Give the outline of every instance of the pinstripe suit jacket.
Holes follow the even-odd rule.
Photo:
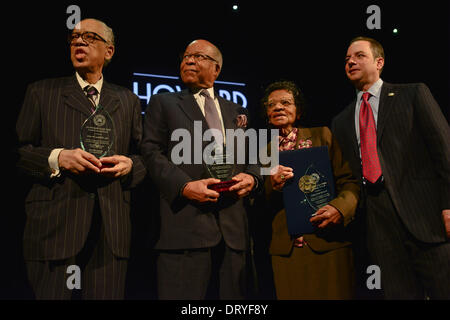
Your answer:
[[[108,111],[113,120],[116,132],[113,148],[116,154],[129,156],[133,161],[133,168],[129,175],[120,179],[103,178],[96,175],[76,175],[63,171],[59,178],[50,178],[51,173],[48,162],[49,153],[55,148],[64,148],[71,149],[80,147],[80,127],[91,114],[91,105],[74,76],[70,77],[43,80],[29,85],[16,127],[19,143],[19,155],[18,166],[21,171],[33,178],[33,185],[26,199],[25,209],[27,216],[24,234],[24,255],[26,260],[47,260],[64,259],[76,255],[83,247],[89,231],[97,193],[107,241],[114,254],[119,257],[128,257],[130,244],[130,188],[136,185],[145,177],[146,171],[141,158],[137,154],[142,134],[142,124],[139,99],[128,90],[104,81],[99,103]]]
[[[377,127],[377,148],[386,188],[401,219],[409,231],[418,239],[425,242],[434,243],[446,241],[445,231],[441,215],[441,210],[450,208],[450,133],[448,124],[437,103],[426,85],[422,83],[410,84],[391,84],[384,82],[382,87],[379,108]],[[342,149],[344,157],[348,160],[354,174],[361,181],[361,164],[355,131],[355,123],[354,116],[356,101],[355,100],[333,119],[332,130]]]
[[[203,132],[209,128],[203,115],[194,97],[187,89],[181,92],[153,95],[147,108],[144,125],[144,137],[142,145],[142,152],[149,174],[160,190],[160,211],[161,223],[160,236],[155,249],[188,249],[212,247],[219,243],[222,237],[228,246],[237,250],[246,250],[248,239],[246,213],[242,199],[238,200],[227,197],[222,197],[217,204],[200,204],[188,201],[180,195],[181,189],[187,182],[202,179],[209,177],[203,164],[192,164],[195,156],[202,155],[204,148],[211,142],[203,142],[196,150],[192,141],[187,142],[191,163],[176,165],[170,160],[172,151],[179,141],[172,141],[171,136],[173,131],[177,129],[187,130],[194,139],[198,135],[202,140]],[[238,129],[236,121],[240,106],[218,96],[225,129]],[[263,182],[258,165],[237,164],[234,175],[243,172],[250,173],[258,179],[258,184],[262,187]],[[202,122],[202,131],[198,130],[194,125],[194,121]],[[246,151],[246,146],[235,144],[235,156],[237,148]]]

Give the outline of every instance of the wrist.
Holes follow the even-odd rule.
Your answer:
[[[185,193],[184,193],[186,188],[189,183],[190,182],[186,182],[181,188],[180,190],[180,194],[179,192],[180,196],[181,196],[185,197]]]
[[[64,151],[64,149],[62,148],[55,148],[57,149],[53,149],[50,154],[48,159],[48,163],[51,170],[51,178],[54,177],[58,177],[60,174],[60,169],[62,169],[62,167],[59,161],[59,158],[62,151]]]

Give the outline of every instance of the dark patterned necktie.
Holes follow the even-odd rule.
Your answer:
[[[376,127],[372,109],[368,101],[370,93],[366,92],[363,95],[363,100],[361,104],[359,117],[360,133],[360,141],[362,165],[362,170],[363,176],[368,182],[374,183],[378,180],[382,173],[377,151],[376,132]]]
[[[91,107],[92,112],[94,112],[96,108],[96,104],[95,100],[98,94],[98,93],[97,89],[93,86],[89,86],[89,85],[85,87],[84,90],[86,93],[87,98],[88,98],[93,105],[92,109]]]
[[[216,141],[222,141],[223,144],[223,138],[222,127],[218,112],[215,104],[214,101],[209,94],[209,92],[205,89],[200,92],[200,96],[201,95],[205,97],[205,104],[204,108],[206,121],[210,129],[218,129],[221,134],[220,138],[214,134]]]

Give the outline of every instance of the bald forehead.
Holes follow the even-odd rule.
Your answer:
[[[209,46],[215,47],[212,43],[206,40],[200,39],[199,39],[192,41],[188,46],[188,47],[192,45],[196,45]]]
[[[107,39],[108,37],[106,30],[107,28],[106,24],[101,21],[94,19],[87,19],[80,21],[74,28],[83,31],[90,31],[94,32]]]
[[[188,46],[187,45],[186,51],[199,51],[204,52],[210,55],[218,61],[220,62],[220,65],[222,65],[222,59],[223,61],[222,55],[220,51],[215,45],[210,42],[206,40],[200,39],[192,41]]]
[[[195,40],[189,44],[186,49],[186,50],[191,49],[199,49],[211,51],[218,50],[213,44],[208,41],[204,40]]]
[[[101,21],[93,19],[87,19],[80,21],[75,27],[76,29],[89,28],[94,28],[99,29],[103,28],[103,24]]]

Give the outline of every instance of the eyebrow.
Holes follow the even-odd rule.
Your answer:
[[[364,51],[361,50],[354,53],[356,55],[361,53],[366,54]],[[347,55],[346,54],[345,59],[349,59],[347,58],[351,57],[351,55]]]

